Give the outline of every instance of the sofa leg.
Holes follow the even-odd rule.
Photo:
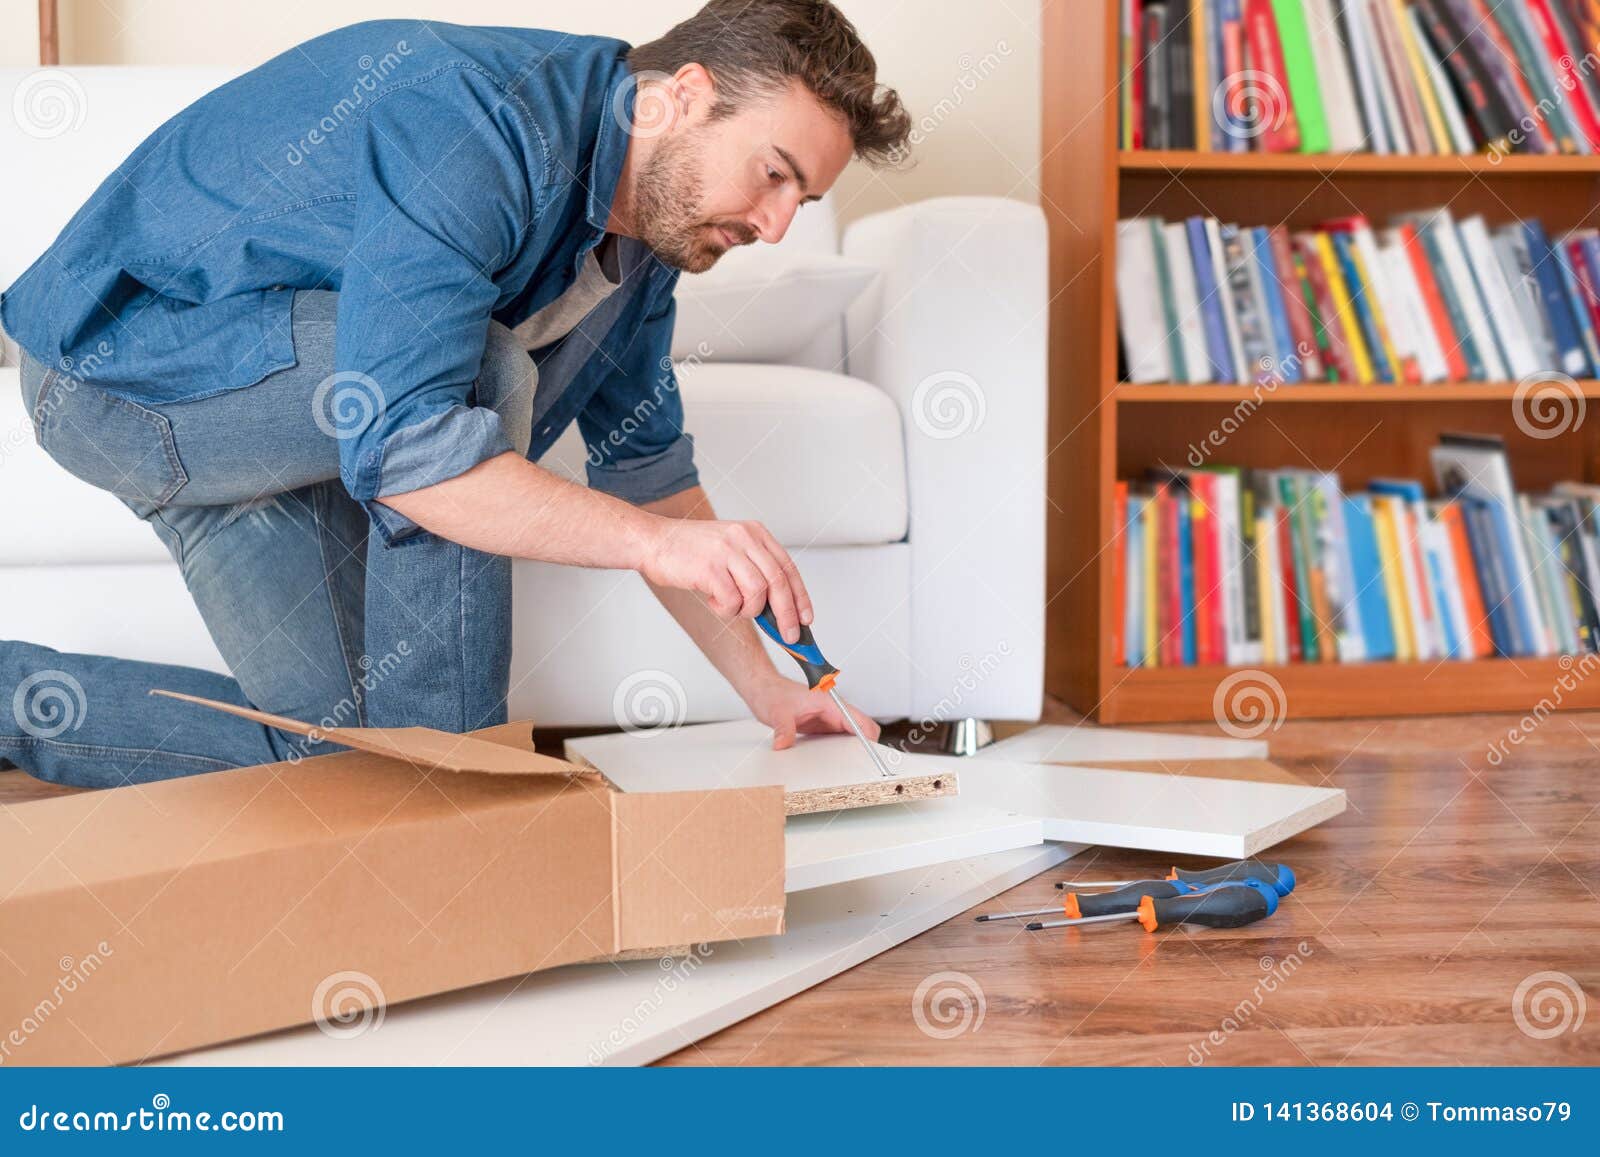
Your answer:
[[[926,721],[920,724],[905,720],[888,723],[883,726],[880,742],[904,751],[915,753],[932,753],[970,756],[991,743],[994,737],[990,724],[983,720],[969,717],[937,723]]]
[[[948,722],[942,742],[943,750],[951,755],[970,756],[976,754],[978,750],[993,742],[993,732],[991,726],[984,720],[969,717]]]

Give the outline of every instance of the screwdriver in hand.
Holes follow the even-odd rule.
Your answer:
[[[1163,898],[1146,895],[1141,898],[1135,911],[1067,919],[1031,922],[1024,926],[1029,931],[1094,923],[1138,921],[1150,933],[1164,925],[1193,924],[1215,928],[1235,928],[1247,925],[1272,915],[1278,907],[1279,898],[1271,887],[1255,879],[1214,884],[1196,892]]]
[[[1240,882],[1253,879],[1272,886],[1279,897],[1287,895],[1295,889],[1296,880],[1293,872],[1285,863],[1269,864],[1254,860],[1232,862],[1210,869],[1194,871],[1173,868],[1165,879],[1169,881],[1179,881],[1192,885],[1202,885],[1229,882]],[[1090,887],[1119,888],[1146,881],[1115,880],[1091,881],[1072,880],[1057,882],[1056,887],[1063,890]]]
[[[836,689],[835,684],[840,671],[824,659],[808,625],[800,625],[798,639],[794,644],[785,642],[779,630],[769,601],[755,620],[761,630],[797,661],[811,689],[823,689],[830,695],[839,712],[860,741],[880,774],[885,777],[893,777],[872,743],[868,740]]]

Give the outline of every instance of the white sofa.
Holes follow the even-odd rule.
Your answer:
[[[997,198],[952,197],[930,200],[862,218],[838,235],[831,199],[803,210],[784,242],[765,253],[836,252],[877,267],[873,281],[842,318],[787,365],[724,361],[716,351],[738,348],[737,334],[723,334],[679,366],[701,476],[721,516],[762,519],[795,554],[817,603],[817,640],[843,673],[842,690],[879,719],[1036,719],[1042,695],[1046,266],[1045,224],[1036,207]],[[152,534],[115,499],[74,479],[37,449],[22,406],[13,348],[0,369],[0,639],[24,639],[53,647],[224,669],[175,567]],[[743,715],[741,703],[632,574],[521,563],[517,565],[512,714],[553,726],[605,725],[655,708],[678,720],[712,720]],[[33,70],[0,70],[0,100],[10,106],[19,85],[55,83],[65,120],[25,133],[19,117],[0,118],[0,288],[12,283],[104,176],[160,121],[231,75],[214,70],[74,68],[67,77],[38,77]],[[571,430],[541,464],[581,480],[583,445]]]

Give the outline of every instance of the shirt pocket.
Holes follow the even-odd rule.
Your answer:
[[[45,379],[34,408],[39,444],[59,465],[78,478],[123,499],[160,506],[170,501],[188,480],[175,448],[169,421],[158,412],[53,371]]]

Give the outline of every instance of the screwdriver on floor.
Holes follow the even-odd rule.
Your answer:
[[[1174,867],[1165,879],[1195,885],[1235,882],[1254,879],[1271,885],[1279,896],[1285,896],[1294,890],[1296,880],[1293,872],[1285,863],[1269,864],[1254,860],[1246,860],[1227,863],[1211,869],[1191,871]],[[1088,881],[1073,880],[1057,882],[1056,887],[1063,890],[1091,887],[1119,888],[1146,881],[1122,880]]]
[[[1141,898],[1147,895],[1159,899],[1199,892],[1219,885],[1192,884],[1181,880],[1154,880],[1132,881],[1114,891],[1082,893],[1069,892],[1063,901],[1049,907],[974,916],[976,923],[1062,913],[1070,919],[1136,911]]]
[[[862,744],[879,773],[885,777],[893,777],[875,748],[865,735],[835,688],[835,683],[840,672],[824,658],[815,642],[809,626],[801,624],[796,644],[784,642],[769,602],[756,619],[756,623],[764,633],[794,658],[801,669],[811,689],[822,689],[828,692],[840,713]]]
[[[1138,921],[1147,931],[1153,932],[1163,925],[1193,924],[1215,928],[1238,928],[1273,915],[1279,904],[1277,893],[1270,887],[1255,879],[1214,884],[1192,893],[1163,898],[1144,895],[1134,911],[1067,919],[1031,922],[1024,926],[1029,931],[1097,923]]]

